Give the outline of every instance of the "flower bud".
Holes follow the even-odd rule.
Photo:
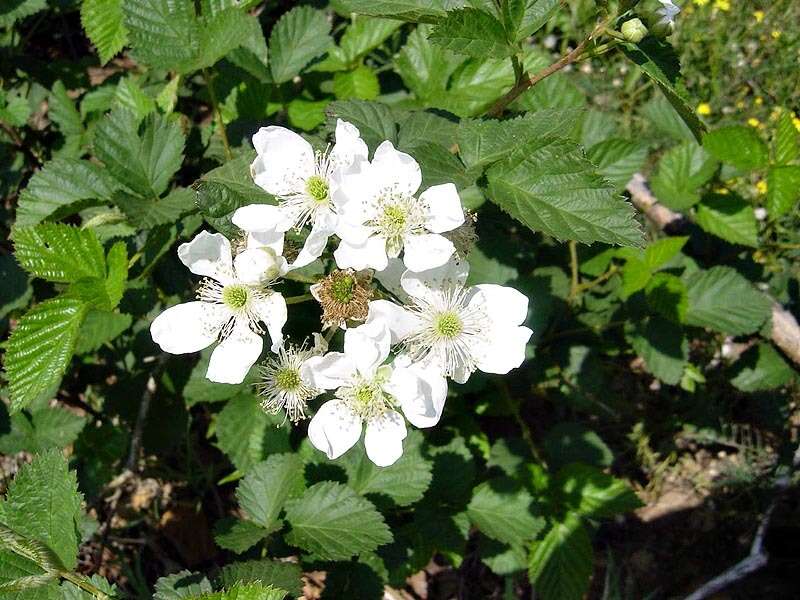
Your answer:
[[[234,260],[234,264],[237,275],[240,281],[252,285],[265,284],[277,278],[281,273],[281,265],[282,257],[279,257],[275,251],[268,247],[260,247],[247,249],[238,254]]]
[[[648,29],[639,18],[633,18],[623,23],[620,29],[621,32],[627,41],[637,44],[648,35]]]

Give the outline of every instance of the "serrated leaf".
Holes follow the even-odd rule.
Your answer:
[[[493,57],[502,58],[515,54],[516,49],[508,43],[503,25],[493,16],[483,11],[472,8],[465,8],[448,12],[444,19],[438,22],[429,36],[431,41],[446,49],[457,53],[479,58]]]
[[[28,276],[20,267],[12,255],[8,254],[0,256],[0,280],[3,284],[0,288],[0,319],[4,318],[12,311],[26,306],[32,295],[32,290]]]
[[[675,324],[660,317],[652,317],[644,326],[640,326],[632,336],[630,342],[636,354],[642,358],[648,371],[663,382],[669,385],[676,385],[680,382],[686,364],[688,360],[689,350],[688,341],[683,333]]]
[[[791,112],[784,109],[780,115],[777,122],[773,140],[773,147],[774,163],[777,165],[783,165],[796,160],[800,159],[800,134],[794,124]]]
[[[462,162],[451,152],[446,148],[436,143],[419,142],[410,148],[404,147],[398,147],[413,156],[420,166],[423,174],[423,188],[446,183],[453,183],[460,191],[474,184],[477,172],[467,172]]]
[[[581,423],[573,422],[564,422],[556,425],[548,431],[543,441],[544,447],[547,453],[548,463],[551,467],[556,469],[574,462],[580,462],[603,468],[610,467],[614,459],[614,453],[597,433]],[[513,459],[517,467],[511,471],[515,472],[527,462],[526,454],[521,455],[517,453]],[[493,456],[497,456],[499,452],[493,447]],[[496,465],[499,458],[494,458]]]
[[[15,412],[25,407],[58,384],[69,363],[72,356],[79,328],[87,309],[85,304],[77,300],[62,298],[54,298],[37,305],[22,317],[6,343],[5,366],[5,375],[8,380],[11,394],[11,411]]]
[[[158,579],[155,585],[155,593],[152,600],[181,600],[191,598],[194,596],[213,591],[211,584],[205,575],[184,570]]]
[[[326,120],[325,110],[331,101],[327,100],[315,101],[306,100],[302,98],[295,98],[287,105],[287,115],[291,126],[306,131],[310,131],[316,128]]]
[[[506,27],[512,41],[521,41],[539,30],[557,11],[561,4],[560,0],[509,0],[503,4]]]
[[[731,165],[743,171],[748,171],[764,167],[769,163],[769,151],[766,144],[752,127],[735,125],[720,128],[706,134],[703,138],[703,147],[713,156],[720,161]]]
[[[646,75],[655,82],[669,102],[687,125],[699,143],[706,129],[704,125],[676,87],[679,81],[680,73],[680,66],[677,55],[672,47],[667,41],[648,36],[638,44],[626,43],[622,45],[623,51],[630,60],[639,66]]]
[[[413,22],[435,23],[446,14],[449,9],[458,7],[461,3],[450,0],[338,0],[338,4],[343,7],[346,11],[370,16],[390,18]]]
[[[255,465],[272,454],[290,451],[288,433],[285,428],[275,427],[281,423],[277,418],[266,414],[261,408],[257,399],[248,393],[231,399],[217,417],[216,424],[217,444],[239,471],[246,473]]]
[[[354,20],[348,27],[339,42],[339,47],[342,53],[342,59],[345,64],[352,64],[371,50],[379,46],[396,31],[400,28],[401,23],[395,20],[375,18],[363,16]]]
[[[377,75],[372,69],[364,65],[361,65],[351,71],[341,72],[335,74],[333,81],[333,90],[334,94],[338,100],[358,99],[365,100],[373,100],[380,95],[380,86]]]
[[[487,173],[491,200],[511,215],[534,231],[540,231],[562,240],[566,239],[589,243],[597,241],[628,246],[642,246],[642,232],[634,218],[635,212],[629,203],[620,198],[585,157],[580,147],[573,142],[558,138],[544,138],[531,141],[516,149],[509,157],[491,167]]]
[[[767,209],[771,218],[777,218],[793,210],[800,196],[800,166],[794,165],[770,167],[767,177],[768,190],[767,195]]]
[[[388,496],[398,506],[407,506],[421,499],[432,481],[432,463],[424,458],[421,453],[422,433],[412,430],[404,441],[404,450],[400,459],[389,467],[378,467],[368,459],[362,443],[335,462],[343,466],[347,474],[349,486],[361,495],[373,494]]]
[[[733,365],[733,375],[731,379],[731,384],[738,389],[745,392],[751,392],[775,389],[788,384],[795,378],[795,372],[769,343],[761,343],[747,350]]]
[[[752,206],[738,195],[732,194],[707,194],[696,207],[696,222],[704,230],[709,233],[734,244],[740,244],[752,247],[758,247],[758,226]]]
[[[117,109],[101,121],[95,130],[94,147],[96,156],[105,163],[110,173],[132,192],[145,198],[156,200],[166,189],[172,176],[181,165],[185,138],[178,123],[160,115],[152,114],[140,125],[134,113],[125,109]]]
[[[11,27],[15,22],[47,8],[47,0],[15,0],[0,8],[0,27]]]
[[[651,188],[661,203],[674,210],[684,211],[700,200],[699,188],[710,180],[715,174],[718,164],[704,149],[693,141],[689,141],[674,147],[667,151],[661,158],[656,172],[650,182]]]
[[[558,490],[560,497],[569,509],[584,517],[597,518],[610,518],[643,506],[642,502],[627,483],[604,473],[595,467],[579,463],[574,463],[561,469],[557,474],[553,482],[554,488]]]
[[[59,451],[51,450],[35,457],[31,464],[23,466],[9,486],[3,506],[3,521],[8,527],[21,536],[40,542],[50,549],[61,563],[60,569],[73,570],[77,564],[78,543],[77,522],[81,512],[82,497],[78,491],[75,471],[69,470],[67,461]]]
[[[679,277],[663,272],[654,274],[647,283],[646,290],[646,297],[648,305],[665,318],[676,323],[684,322],[688,308],[688,292],[684,283]]]
[[[122,6],[123,0],[84,0],[81,5],[81,22],[87,35],[97,49],[101,64],[105,64],[127,44],[127,31],[125,27]]]
[[[345,560],[360,552],[369,552],[392,541],[393,537],[382,516],[369,501],[359,496],[349,487],[333,482],[322,482],[309,487],[302,497],[287,503],[286,518],[292,529],[286,536],[286,542],[302,548],[325,560]]]
[[[657,132],[667,136],[678,142],[689,141],[697,145],[697,140],[694,136],[691,130],[680,115],[663,95],[657,95],[641,107],[641,113],[649,123],[655,128]]]
[[[106,269],[102,247],[93,231],[81,229],[63,224],[46,223],[30,227],[14,229],[15,255],[20,265],[32,275],[52,282],[67,283],[86,278],[104,278]]]
[[[81,116],[76,107],[74,102],[69,96],[63,83],[59,80],[54,83],[53,87],[48,99],[48,116],[58,125],[58,129],[65,137],[72,136],[79,136],[84,133],[84,129]]]
[[[124,14],[124,24],[128,31],[128,37],[135,57],[151,67],[182,71],[193,62],[198,53],[200,44],[193,3],[182,0],[126,0],[122,3]]]
[[[246,551],[263,539],[269,534],[269,531],[260,526],[255,523],[238,519],[232,517],[219,520],[215,525],[214,532],[214,538],[216,542],[220,547],[234,552],[240,554]]]
[[[327,110],[330,123],[335,126],[336,119],[341,119],[351,123],[358,128],[362,138],[373,151],[383,140],[390,140],[393,144],[397,144],[397,127],[395,118],[390,107],[382,103],[357,100],[331,102]]]
[[[273,531],[280,526],[278,517],[287,499],[299,496],[306,487],[303,473],[304,465],[300,457],[294,454],[277,454],[269,457],[264,461],[253,466],[237,486],[236,496],[241,508],[248,518],[268,531]]]
[[[10,418],[9,428],[7,432],[0,434],[0,452],[11,455],[24,451],[32,454],[39,453],[52,449],[61,449],[74,442],[86,423],[86,419],[72,412],[58,408],[45,407],[31,412],[19,412],[9,417],[3,414],[0,419]],[[6,413],[6,407],[1,406],[0,413]]]
[[[533,515],[531,511],[532,497],[525,489],[513,481],[504,479],[494,479],[483,483],[475,488],[467,508],[467,514],[470,520],[481,532],[489,537],[505,543],[519,543],[524,540],[533,539],[544,526],[544,520]]]
[[[464,62],[466,57],[453,54],[431,43],[427,38],[432,28],[426,25],[419,25],[407,38],[406,43],[396,57],[394,64],[395,70],[402,79],[408,89],[418,98],[425,101],[445,92],[451,75],[458,65]]]
[[[568,512],[563,518],[553,523],[552,527],[541,541],[534,542],[531,548],[528,564],[530,579],[538,595],[544,600],[581,600],[588,589],[593,567],[593,555],[591,543],[588,534],[577,516]]]
[[[87,313],[85,320],[81,326],[74,351],[76,355],[97,351],[103,344],[109,343],[130,327],[133,319],[129,314],[92,310]]]
[[[253,32],[260,29],[258,21],[241,10],[237,5],[220,11],[210,16],[205,15],[198,19],[199,37],[199,44],[197,57],[186,70],[197,70],[212,66],[232,51],[242,46],[244,40],[248,40],[242,33],[250,31],[252,36]]]
[[[599,172],[621,192],[630,180],[632,175],[640,169],[647,157],[647,147],[641,143],[617,138],[610,138],[594,145],[587,150],[587,158],[598,167]]]
[[[645,249],[643,259],[648,268],[654,271],[664,266],[678,254],[684,246],[688,240],[688,236],[676,236],[672,237],[665,237],[652,243]]]
[[[330,36],[330,25],[324,13],[307,6],[297,6],[282,15],[272,30],[269,41],[270,67],[273,79],[277,83],[283,83],[298,75],[311,60],[322,54],[333,45],[333,40]]]
[[[246,584],[238,584],[231,587],[230,589],[218,592],[205,594],[201,596],[192,597],[190,600],[283,600],[286,595],[286,591],[282,589],[277,589],[271,586],[265,586],[259,582],[253,582]]]
[[[301,569],[299,565],[294,563],[273,561],[265,559],[231,563],[223,567],[219,577],[219,584],[225,587],[229,587],[238,583],[247,583],[257,581],[286,590],[294,597],[302,595]]]
[[[67,216],[82,208],[81,204],[85,201],[105,201],[119,186],[104,169],[89,161],[66,158],[57,158],[46,163],[41,170],[37,171],[21,194],[16,211],[16,225],[20,227],[34,225],[53,216]]]
[[[686,280],[689,298],[689,306],[686,317],[686,322],[691,325],[710,328],[714,330],[733,335],[741,335],[756,332],[770,315],[771,304],[768,298],[752,286],[750,282],[732,268],[723,266],[716,266],[706,271],[698,271],[689,276]]]
[[[144,92],[138,83],[131,77],[126,77],[119,80],[113,104],[113,108],[122,107],[128,109],[134,113],[139,121],[152,112],[156,111],[156,102]]]
[[[184,215],[196,209],[196,192],[189,188],[177,188],[164,198],[156,200],[149,198],[138,197],[123,191],[118,191],[110,198],[111,203],[117,206],[125,215],[129,224],[138,230],[151,229],[160,225],[167,225],[175,223]]]

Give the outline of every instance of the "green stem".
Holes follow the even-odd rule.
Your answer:
[[[534,442],[531,430],[527,423],[522,417],[518,404],[513,398],[506,382],[504,379],[499,378],[495,380],[497,388],[521,430],[522,436],[530,450],[532,455],[537,462],[547,469],[547,463],[541,455]]]
[[[72,583],[78,587],[91,594],[98,600],[108,600],[109,596],[101,590],[93,585],[82,576],[69,572],[66,571],[58,573],[62,578]]]
[[[617,266],[612,266],[609,270],[604,273],[593,280],[582,284],[578,285],[576,289],[577,293],[581,293],[591,289],[604,282],[611,278],[615,274],[620,270]]]
[[[314,277],[305,276],[291,271],[287,273],[282,277],[285,279],[302,283],[314,284],[318,282]]]
[[[580,291],[580,286],[578,268],[577,248],[575,240],[569,242],[571,278],[571,283],[569,295],[569,300],[572,302],[576,298]]]
[[[211,102],[223,144],[225,153],[227,160],[232,160],[232,154],[226,130],[215,92],[212,79],[207,68],[203,68],[203,73],[204,79],[206,82]]]
[[[285,301],[287,305],[291,304],[295,304],[305,302],[314,298],[310,293],[306,294],[300,295],[299,296],[285,297]]]

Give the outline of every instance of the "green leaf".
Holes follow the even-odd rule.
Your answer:
[[[314,554],[324,560],[347,560],[355,554],[372,551],[392,541],[393,537],[382,516],[369,501],[359,496],[347,486],[332,482],[322,482],[309,487],[300,499],[290,501],[286,508],[286,518],[292,528],[286,536],[287,542]]]
[[[634,218],[635,212],[629,203],[623,200],[595,170],[593,165],[586,159],[580,147],[568,140],[556,138],[543,138],[531,141],[519,147],[503,161],[492,166],[487,172],[491,199],[503,209],[534,231],[541,231],[558,239],[576,240],[585,243],[600,241],[613,244],[642,246],[642,232]]]
[[[184,68],[184,73],[213,66],[221,59],[248,41],[248,37],[242,34],[246,32],[260,32],[260,26],[257,19],[248,15],[237,6],[220,11],[211,16],[205,15],[198,19],[199,39],[198,53],[194,62]]]
[[[689,306],[686,317],[686,322],[691,325],[710,328],[716,331],[733,335],[743,335],[757,331],[770,315],[771,305],[770,301],[765,295],[753,288],[750,282],[732,268],[723,266],[716,266],[706,271],[697,271],[686,279],[689,297]]]
[[[128,314],[94,310],[90,310],[81,326],[74,350],[75,354],[83,354],[96,351],[103,345],[112,341],[131,326],[132,317]]]
[[[310,131],[315,129],[320,125],[325,122],[326,118],[325,110],[330,103],[327,99],[319,101],[312,101],[301,98],[295,98],[287,105],[287,113],[289,120],[290,126],[306,131]]]
[[[423,176],[423,187],[427,188],[431,186],[446,183],[453,183],[460,191],[472,185],[475,181],[477,173],[468,173],[460,160],[446,148],[435,143],[419,143],[409,148],[403,146],[399,149],[409,152],[420,165]]]
[[[268,535],[269,531],[260,526],[255,523],[234,518],[225,518],[218,521],[215,525],[214,534],[214,538],[217,544],[221,547],[239,554],[245,552]]]
[[[88,161],[65,158],[57,158],[46,163],[43,168],[35,173],[27,186],[21,193],[16,214],[16,225],[20,227],[34,225],[46,219],[56,216],[61,217],[70,215],[79,210],[86,201],[106,201],[119,186],[104,169]]]
[[[740,244],[752,247],[758,247],[758,226],[752,206],[736,194],[707,194],[696,208],[696,222],[704,230],[709,233],[734,244]]]
[[[431,112],[423,111],[414,111],[401,121],[398,136],[397,148],[406,148],[410,150],[421,143],[429,143],[438,145],[448,149],[452,147],[455,139],[458,126],[455,122]]]
[[[430,26],[420,25],[409,35],[404,46],[395,58],[394,66],[396,71],[410,91],[414,93],[416,97],[422,100],[428,100],[444,93],[447,89],[448,82],[453,71],[465,60],[465,56],[457,56],[430,42],[428,35],[432,29]]]
[[[9,417],[5,414],[0,415],[0,422],[6,418],[10,419],[9,432],[0,434],[0,452],[11,455],[24,451],[32,454],[39,453],[52,449],[61,449],[73,443],[86,423],[86,419],[72,412],[58,408],[45,407],[31,412],[18,412]],[[6,413],[6,407],[1,406],[0,413]]]
[[[205,575],[184,570],[158,579],[155,585],[155,593],[152,600],[177,600],[188,599],[214,590]]]
[[[339,47],[342,53],[342,57],[345,64],[352,64],[373,49],[378,47],[396,31],[402,24],[396,20],[375,18],[361,16],[353,21],[342,36],[339,43]]]
[[[351,71],[335,73],[333,84],[333,90],[334,94],[338,100],[358,99],[365,100],[373,100],[379,96],[380,92],[380,86],[377,75],[372,69],[364,65],[360,65],[355,69]]]
[[[642,358],[648,371],[660,380],[669,385],[676,385],[680,382],[686,364],[688,360],[689,350],[688,341],[683,333],[675,324],[660,317],[654,317],[649,319],[644,326],[640,326],[632,336],[630,342],[636,354]]]
[[[155,100],[146,94],[135,80],[131,77],[119,79],[113,104],[113,108],[122,107],[131,111],[136,115],[137,122],[156,110],[156,104]]]
[[[475,488],[467,508],[467,514],[471,522],[484,534],[489,537],[505,543],[520,543],[524,540],[533,539],[544,526],[544,519],[535,517],[531,512],[532,497],[524,488],[509,479],[494,479],[484,482]]]
[[[79,539],[77,526],[81,513],[82,497],[78,491],[75,471],[69,470],[67,461],[59,451],[51,450],[35,457],[32,463],[23,466],[9,486],[5,500],[2,504],[2,518],[5,524],[17,534],[42,543],[53,552],[60,562],[63,569],[72,570],[76,567]]]
[[[6,99],[2,89],[0,89],[0,119],[16,127],[22,127],[26,124],[31,113],[31,109],[28,100],[24,97],[20,95],[14,95]]]
[[[457,53],[479,58],[491,57],[502,58],[515,54],[516,49],[508,43],[503,25],[490,14],[473,8],[465,8],[448,12],[445,18],[437,23],[429,37],[431,41],[446,49]]]
[[[247,583],[257,581],[287,590],[291,593],[293,597],[302,596],[301,568],[298,564],[274,561],[264,559],[232,563],[223,567],[219,577],[219,585],[229,587],[237,583]]]
[[[652,271],[644,261],[635,257],[630,257],[624,266],[622,274],[622,286],[620,292],[623,299],[626,299],[635,293],[645,288],[652,275]]]
[[[795,377],[795,372],[769,343],[761,343],[745,351],[733,366],[733,375],[731,379],[731,384],[738,389],[745,392],[755,392],[775,389],[789,384]]]
[[[81,6],[81,21],[87,36],[97,48],[101,64],[105,64],[126,45],[128,36],[123,19],[122,0],[84,0]]]
[[[0,7],[0,27],[11,27],[15,22],[47,8],[47,0],[13,0]]]
[[[710,180],[714,175],[717,169],[717,162],[700,146],[693,141],[688,141],[672,148],[665,153],[660,160],[657,171],[650,181],[651,188],[660,202],[674,210],[683,211],[695,204],[701,199],[699,188]]]
[[[323,12],[307,6],[297,6],[282,15],[272,30],[269,41],[270,65],[272,76],[276,83],[282,83],[290,80],[301,72],[310,61],[328,50],[333,44],[333,40],[330,36],[330,24]]]
[[[547,454],[549,467],[556,469],[571,463],[580,462],[603,468],[610,467],[614,459],[613,452],[597,433],[580,423],[571,422],[557,424],[547,432],[543,442]]]
[[[397,128],[396,121],[391,109],[383,103],[356,100],[331,102],[327,110],[330,123],[335,125],[336,119],[340,119],[350,122],[358,128],[362,138],[373,151],[382,141],[387,140],[397,144]]]
[[[63,83],[59,80],[54,83],[53,87],[48,99],[48,115],[58,126],[59,131],[66,137],[71,136],[81,136],[84,132],[83,122],[80,114],[75,106],[75,102],[70,98]]]
[[[568,512],[563,518],[553,523],[552,527],[543,539],[532,544],[528,562],[530,579],[538,595],[544,600],[581,600],[588,590],[593,568],[593,554],[590,539],[578,516]]]
[[[361,495],[373,494],[388,496],[398,506],[407,506],[421,499],[431,483],[432,475],[432,463],[422,456],[421,447],[423,436],[419,431],[412,431],[404,441],[404,450],[400,459],[389,467],[378,467],[367,458],[362,442],[335,462],[343,466],[347,474],[349,486]]]
[[[641,108],[641,114],[657,132],[670,138],[678,142],[689,141],[697,145],[697,140],[691,130],[664,95],[656,95]]]
[[[21,269],[12,255],[7,254],[0,256],[0,280],[3,284],[0,288],[0,319],[4,318],[12,311],[26,306],[32,295],[32,290],[27,274]]]
[[[680,323],[685,320],[688,307],[688,292],[684,283],[681,279],[674,275],[662,272],[654,274],[647,283],[646,290],[646,297],[648,305],[664,317],[676,323]]]
[[[705,126],[677,88],[680,76],[680,66],[677,55],[669,43],[649,35],[637,45],[630,43],[623,43],[622,48],[627,57],[641,68],[645,75],[655,82],[667,99],[689,128],[698,142],[702,140],[702,135],[706,130]]]
[[[300,496],[305,488],[303,461],[295,454],[277,454],[269,457],[264,461],[253,466],[239,483],[236,492],[236,496],[242,510],[248,518],[269,532],[280,528],[279,515],[287,499]]]
[[[528,37],[544,26],[547,22],[557,11],[561,4],[560,0],[508,0],[503,5],[506,28],[512,41],[520,41]]]
[[[783,110],[779,116],[773,140],[773,147],[774,163],[778,165],[783,165],[796,160],[800,159],[800,134],[794,124],[791,111]]]
[[[441,18],[446,16],[447,11],[454,5],[453,0],[338,0],[337,4],[347,11],[370,16],[390,18],[413,22],[435,23]]]
[[[93,231],[62,224],[47,223],[29,227],[14,229],[15,255],[20,265],[32,275],[49,281],[63,283],[73,282],[86,278],[104,278],[106,274],[105,261],[102,247]]]
[[[172,176],[181,165],[185,138],[178,122],[156,114],[149,115],[141,126],[133,112],[123,109],[117,109],[100,121],[95,131],[94,148],[96,156],[105,163],[110,173],[132,192],[143,197],[155,200],[166,190]]]
[[[195,17],[193,3],[183,0],[125,0],[122,4],[124,15],[124,24],[128,31],[128,38],[133,49],[134,57],[152,67],[187,72],[186,68],[192,64],[199,51],[200,37]]]
[[[249,394],[244,394],[231,400],[217,416],[216,425],[217,444],[241,473],[247,473],[252,467],[272,454],[290,451],[287,429],[275,427],[281,423],[278,418],[267,414],[262,410],[257,399]]]
[[[766,144],[752,127],[735,125],[720,128],[706,134],[703,138],[703,147],[713,156],[720,161],[731,165],[743,171],[749,171],[767,166],[769,162],[769,151]]]
[[[536,139],[558,135],[573,124],[580,117],[580,109],[568,108],[564,109],[548,109],[527,113],[521,117],[502,121],[492,120],[464,119],[458,125],[457,139],[460,155],[465,164],[472,169],[486,166],[505,158],[519,145]]]
[[[793,210],[800,196],[800,166],[792,165],[788,166],[776,166],[769,169],[767,177],[768,190],[767,195],[767,209],[771,218],[777,218]]]
[[[584,517],[597,518],[610,518],[633,510],[644,505],[627,483],[604,473],[595,467],[579,463],[574,463],[561,469],[557,474],[553,483],[565,505],[571,510]]]
[[[128,276],[128,258],[125,243],[120,241],[115,243],[109,251],[106,257],[107,268],[106,291],[110,301],[110,309],[116,308],[122,298],[125,288]]]
[[[16,412],[48,393],[58,384],[69,363],[72,356],[79,329],[87,309],[86,305],[80,301],[63,298],[54,298],[46,301],[36,306],[22,317],[6,343],[5,368],[5,375],[8,380],[11,394],[11,411]]]
[[[177,188],[164,198],[159,200],[155,199],[138,197],[123,191],[116,192],[111,198],[111,202],[122,210],[126,217],[129,224],[138,230],[151,229],[160,225],[166,225],[176,223],[184,215],[196,209],[195,199],[196,195],[195,191],[189,188]]]
[[[271,586],[266,586],[259,582],[253,582],[246,584],[237,584],[227,590],[193,597],[189,600],[283,600],[286,595],[286,591],[282,589],[277,589]]]
[[[587,158],[598,167],[599,172],[621,192],[629,181],[634,173],[640,170],[648,155],[647,147],[641,143],[617,138],[610,138],[594,145],[587,150]]]
[[[645,263],[650,269],[654,271],[664,266],[676,256],[677,256],[688,240],[688,236],[676,236],[674,237],[665,237],[652,243],[645,249],[643,258]]]
[[[249,383],[235,384],[225,384],[212,382],[206,378],[212,347],[201,352],[200,359],[193,369],[183,389],[182,394],[188,408],[200,402],[215,402],[229,399],[246,392],[249,387]]]

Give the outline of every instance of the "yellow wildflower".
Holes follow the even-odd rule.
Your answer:
[[[719,187],[714,190],[715,193],[722,195],[727,195],[729,194],[729,190],[723,187]]]
[[[729,11],[731,7],[730,2],[729,0],[715,0],[714,7],[715,8],[719,10],[725,11]]]
[[[754,102],[756,106],[761,106],[763,103],[763,98],[759,96],[755,98]]]
[[[745,102],[741,100],[738,100],[736,104],[736,108],[741,109],[743,109],[745,106]]]
[[[780,38],[782,34],[782,32],[778,30],[773,30],[771,33],[771,37],[776,40]]]
[[[756,188],[759,194],[764,195],[767,193],[768,186],[766,181],[764,180],[759,180],[756,185]]]
[[[793,117],[793,123],[798,131],[800,131],[800,118],[796,117]]]
[[[697,106],[696,111],[698,115],[705,116],[710,115],[712,111],[710,104],[705,102],[702,102]]]
[[[757,118],[753,117],[752,117],[747,120],[747,124],[752,127],[756,128],[760,127],[761,123]]]
[[[709,1],[710,0],[693,0],[693,3],[696,5],[701,7],[707,5]]]
[[[761,23],[764,19],[765,15],[764,11],[760,10],[757,10],[753,12],[753,16],[755,19],[757,23]]]

